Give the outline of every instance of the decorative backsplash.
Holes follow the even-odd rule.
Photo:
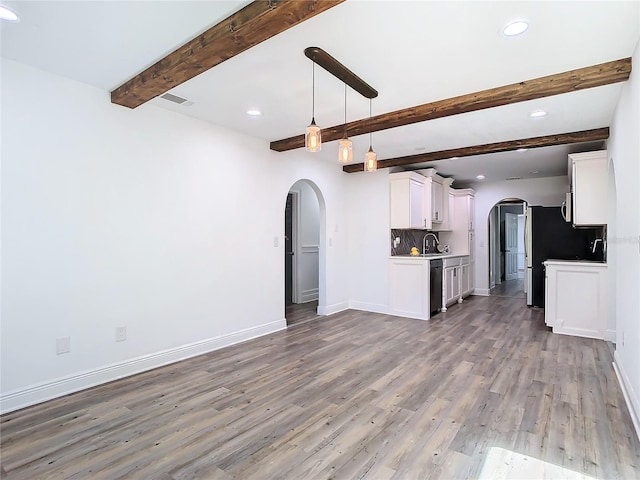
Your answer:
[[[391,255],[404,255],[409,254],[412,247],[416,247],[422,254],[424,236],[428,233],[432,233],[439,238],[437,232],[427,232],[422,230],[391,229],[390,239]],[[427,239],[427,245],[430,252],[436,252],[436,244],[433,236],[429,235]],[[400,238],[400,243],[394,248],[394,241],[396,238]]]

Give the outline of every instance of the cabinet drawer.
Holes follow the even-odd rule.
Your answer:
[[[468,256],[463,256],[465,257],[460,257],[460,264],[462,265],[466,265],[470,264],[470,257]]]
[[[458,266],[462,263],[460,263],[461,257],[456,257],[454,258],[448,258],[443,261],[444,268],[456,266]]]

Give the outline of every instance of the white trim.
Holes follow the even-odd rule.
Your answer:
[[[638,437],[640,440],[640,403],[636,394],[623,367],[617,351],[614,354],[614,359],[613,366],[617,377],[634,426]]]
[[[390,314],[388,305],[378,304],[373,304],[364,302],[354,301],[349,302],[349,308],[356,310],[365,311],[374,313],[385,314]]]
[[[233,345],[258,337],[286,329],[286,319],[283,319],[232,333],[142,356],[118,363],[37,384],[18,390],[6,393],[0,397],[0,413],[6,413],[102,384],[163,366]]]
[[[349,302],[341,302],[339,303],[327,306],[318,306],[317,310],[317,314],[323,316],[331,315],[337,313],[344,311],[349,309]]]
[[[490,296],[490,290],[488,289],[475,288],[471,293],[471,295],[482,296]]]
[[[300,237],[299,233],[300,219],[300,205],[301,191],[298,189],[293,189],[288,192],[292,195],[292,233],[291,246],[293,254],[292,259],[292,299],[297,303],[301,303],[301,289],[299,284],[299,280],[302,276],[300,270],[300,266],[298,261],[298,257],[300,252]]]
[[[302,302],[299,303],[306,303],[311,301],[318,300],[319,296],[319,289],[317,288],[311,288],[313,289],[304,290],[301,295]]]
[[[617,331],[608,329],[606,330],[605,331],[605,340],[614,343],[616,342],[616,332]]]

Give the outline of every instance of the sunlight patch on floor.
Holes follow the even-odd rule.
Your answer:
[[[497,447],[491,447],[486,458],[479,476],[479,480],[575,480],[597,480],[596,478],[585,474],[568,469],[558,465],[552,464],[536,458],[521,454],[505,449]]]

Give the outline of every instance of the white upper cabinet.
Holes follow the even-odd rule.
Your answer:
[[[608,174],[607,169],[607,150],[568,155],[569,165],[568,171],[571,187],[571,198],[572,204],[570,209],[571,213],[571,220],[574,226],[595,226],[607,224],[607,210],[608,206],[607,193]]]
[[[450,207],[452,203],[449,198],[453,179],[440,177],[433,169],[425,169],[418,172],[399,172],[390,174],[390,229],[416,229],[440,231],[449,231],[453,228],[450,219]]]
[[[425,183],[425,177],[414,172],[400,172],[390,174],[390,228],[395,229],[425,229],[427,223],[424,211]]]
[[[442,223],[443,219],[443,188],[442,184],[435,181],[431,182],[431,196],[432,200],[431,217],[433,223]]]

